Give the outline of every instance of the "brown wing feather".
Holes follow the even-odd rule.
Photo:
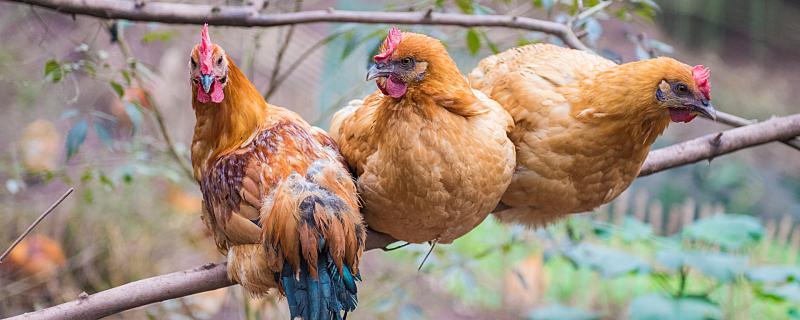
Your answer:
[[[285,262],[299,271],[302,256],[314,277],[317,273],[316,266],[321,238],[326,238],[325,244],[335,263],[341,269],[342,264],[350,265],[353,273],[358,272],[359,257],[363,251],[365,233],[358,210],[355,185],[333,140],[320,129],[312,128],[293,113],[278,109],[279,114],[285,114],[284,121],[275,121],[261,129],[245,145],[215,160],[204,174],[201,185],[205,201],[204,222],[214,233],[220,252],[228,252],[229,260],[236,261],[228,266],[231,277],[256,295],[266,293],[264,289],[277,286],[272,276],[258,280],[263,274],[280,272]],[[252,245],[260,244],[262,255],[257,257]]]

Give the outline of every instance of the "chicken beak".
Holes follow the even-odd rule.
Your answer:
[[[200,78],[204,93],[209,93],[214,80],[214,77],[211,75],[201,74]]]
[[[703,116],[712,120],[716,120],[716,111],[712,104],[708,100],[704,99],[702,99],[700,105],[696,105],[698,104],[692,106],[693,111],[694,111]]]
[[[368,71],[366,78],[366,82],[367,81],[380,77],[387,77],[393,72],[393,68],[390,64],[384,63],[377,63],[372,65]]]

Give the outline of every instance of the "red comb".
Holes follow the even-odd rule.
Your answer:
[[[201,41],[199,45],[199,55],[201,68],[201,72],[205,74],[210,74],[212,66],[212,44],[208,32],[208,25],[206,22],[202,30],[201,37]]]
[[[400,30],[396,27],[392,27],[389,32],[388,35],[381,46],[381,52],[373,57],[374,61],[379,62],[383,62],[391,56],[398,46],[402,39],[402,35]]]
[[[699,89],[702,93],[706,99],[710,100],[710,93],[711,85],[709,80],[710,76],[710,70],[702,65],[697,65],[693,67],[692,73],[694,80]]]

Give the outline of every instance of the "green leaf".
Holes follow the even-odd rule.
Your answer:
[[[177,32],[170,30],[166,30],[164,31],[153,31],[146,33],[142,36],[142,42],[146,44],[158,41],[161,42],[168,42]]]
[[[650,239],[653,235],[652,225],[640,221],[634,218],[630,217],[625,217],[621,230],[619,231],[620,235],[624,240],[629,242],[634,241]]]
[[[636,297],[631,303],[628,310],[630,320],[690,320],[721,319],[722,313],[719,307],[706,299],[692,297],[674,298],[655,293]]]
[[[481,32],[481,34],[485,42],[493,54],[497,54],[500,52],[499,49],[495,43],[490,40],[487,33],[485,32]]]
[[[554,0],[537,0],[540,4],[546,11],[550,11],[554,5]]]
[[[445,1],[443,0],[436,0],[435,3],[435,7],[440,9],[444,7]]]
[[[91,77],[95,77],[96,75],[96,71],[94,62],[88,61],[83,65],[83,71],[84,69],[85,73]]]
[[[132,135],[136,133],[141,126],[143,121],[143,115],[139,107],[132,103],[129,102],[125,104],[125,109],[124,109],[126,113],[129,117],[131,121],[132,125]]]
[[[56,83],[60,81],[63,78],[64,72],[59,62],[51,59],[51,60],[47,61],[45,65],[44,74],[45,78],[49,81]]]
[[[764,230],[761,224],[756,218],[744,215],[725,214],[721,214],[698,220],[683,230],[683,236],[692,239],[706,242],[718,245],[725,250],[736,250],[753,244],[759,241],[764,234]]]
[[[80,114],[78,110],[74,109],[67,109],[60,115],[59,120],[62,120],[74,117]]]
[[[800,284],[794,283],[789,283],[777,287],[766,289],[763,292],[771,296],[776,297],[782,300],[794,302],[795,303],[800,302]]]
[[[748,261],[747,257],[716,253],[701,251],[693,251],[689,252],[671,249],[658,252],[656,256],[657,262],[671,271],[675,272],[685,266],[693,268],[710,277],[726,283],[732,282],[745,273]]]
[[[800,320],[800,312],[795,308],[790,308],[787,313],[788,317],[788,319],[793,320]]]
[[[481,41],[478,33],[475,29],[471,28],[469,28],[467,33],[466,35],[466,39],[469,50],[472,55],[476,55],[481,47]]]
[[[85,140],[88,128],[88,123],[86,119],[82,119],[74,125],[69,131],[66,138],[67,160],[68,160],[77,152],[79,148]]]
[[[474,10],[473,4],[473,0],[455,0],[456,5],[457,5],[462,12],[468,14],[472,14]]]
[[[97,118],[92,122],[95,133],[104,145],[105,144],[110,149],[113,145],[113,139],[110,132],[108,128],[103,125],[103,120]]]
[[[704,274],[725,283],[729,283],[734,281],[746,272],[748,261],[747,257],[705,252],[695,252],[691,260],[688,261],[688,265],[699,270]]]
[[[124,69],[120,71],[124,79],[127,86],[131,86],[131,77],[129,71],[128,71]]]
[[[800,267],[784,265],[776,265],[772,266],[764,266],[753,268],[746,273],[747,278],[752,281],[764,283],[777,283],[796,282],[800,281]]]
[[[105,173],[101,172],[100,173],[99,178],[99,182],[103,185],[108,186],[106,187],[112,188],[114,187],[114,183],[113,182]]]
[[[631,0],[633,1],[631,2],[638,3],[649,9],[658,10],[660,10],[660,6],[653,0]]]
[[[563,250],[563,256],[577,267],[586,267],[599,272],[606,278],[611,278],[627,274],[640,273],[646,273],[650,272],[650,266],[638,257],[608,247],[587,243],[580,244]]]
[[[345,60],[354,50],[358,46],[359,42],[356,32],[351,30],[352,31],[345,32],[343,36],[345,43],[340,56],[340,60]]]
[[[572,308],[558,304],[539,308],[529,314],[528,318],[532,320],[592,320],[602,318],[599,314]]]
[[[114,81],[110,81],[109,83],[113,89],[117,94],[121,99],[124,95],[124,90],[122,86],[118,83]]]

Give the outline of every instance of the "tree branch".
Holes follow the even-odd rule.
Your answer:
[[[686,142],[655,150],[650,152],[640,172],[640,177],[680,166],[697,162],[706,159],[711,160],[717,156],[729,153],[745,148],[757,146],[772,141],[784,141],[800,134],[800,114],[775,118],[754,124],[703,136]]]
[[[734,127],[739,127],[748,125],[753,124],[759,122],[756,120],[749,120],[732,114],[724,113],[726,112],[717,111],[716,118],[714,121],[728,125]],[[788,139],[781,142],[797,150],[800,150],[800,138],[796,137],[792,137]]]
[[[226,265],[222,264],[209,264],[195,269],[167,274],[141,280],[82,297],[76,300],[52,307],[10,318],[11,319],[54,319],[77,318],[98,318],[152,303],[181,297],[233,285],[227,278]],[[705,136],[650,152],[639,176],[645,176],[679,166],[694,163],[705,159],[709,159],[745,148],[751,147],[774,141],[782,141],[800,134],[800,114],[776,118],[765,121]],[[367,241],[367,250],[382,248],[395,241],[390,236],[369,230]]]
[[[232,285],[227,276],[226,263],[215,264],[211,263],[194,269],[177,272],[136,281],[90,295],[82,294],[75,300],[49,308],[13,317],[8,319],[97,319],[148,304],[221,288]]]
[[[590,51],[566,25],[555,22],[524,17],[497,15],[476,15],[430,12],[387,12],[328,10],[319,10],[272,14],[262,14],[248,6],[221,6],[198,4],[158,2],[147,2],[137,8],[135,1],[109,0],[5,0],[12,2],[24,3],[51,9],[64,13],[88,15],[100,18],[180,24],[200,24],[207,23],[220,26],[263,27],[325,22],[387,24],[444,25],[468,27],[500,27],[522,29],[541,32],[557,36],[569,47]]]

